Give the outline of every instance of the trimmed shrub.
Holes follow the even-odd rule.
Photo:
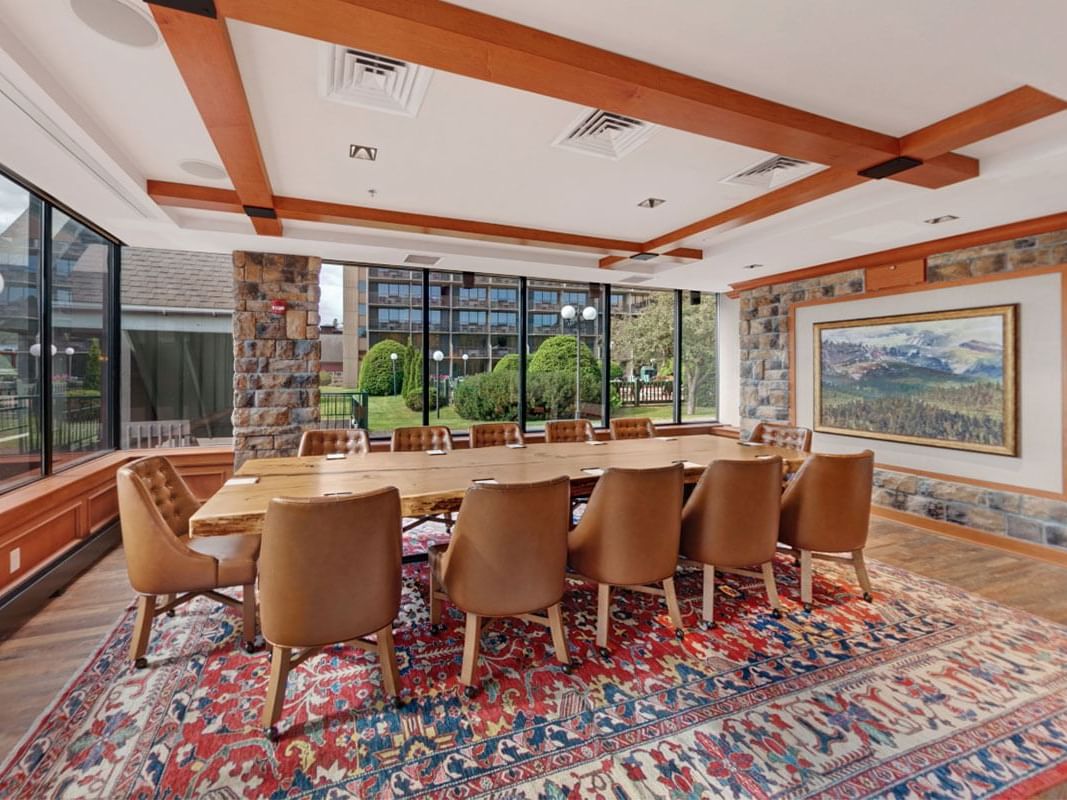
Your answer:
[[[332,374],[327,371],[319,371],[319,383],[320,387],[328,386],[332,384]]]
[[[402,387],[402,393],[406,399],[409,393],[415,390],[421,390],[422,382],[422,370],[423,360],[421,348],[409,347],[410,356],[406,363]]]
[[[453,405],[459,415],[465,419],[479,421],[513,421],[518,419],[518,370],[497,370],[490,373],[482,373],[471,376],[457,384],[452,397]]]
[[[492,371],[493,373],[504,372],[517,372],[520,365],[520,358],[518,354],[508,354],[501,358],[494,366]]]
[[[368,350],[360,370],[359,389],[371,395],[380,396],[398,394],[401,390],[401,383],[407,364],[410,359],[410,349],[405,345],[394,340],[384,340],[377,343]],[[396,377],[394,386],[394,370],[391,353],[397,353]]]
[[[420,412],[423,410],[422,401],[422,388],[420,386],[404,394],[404,401],[407,408],[412,411]],[[435,388],[430,387],[429,392],[429,405],[430,409],[435,408],[437,395]]]
[[[576,361],[576,342],[574,336],[558,335],[545,340],[531,356],[529,362],[529,373],[560,372],[569,373],[573,378]],[[583,343],[581,347],[581,369],[583,381],[587,378],[599,383],[601,376],[601,369],[588,346]]]

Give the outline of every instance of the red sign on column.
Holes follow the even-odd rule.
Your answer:
[[[270,312],[275,315],[285,315],[287,308],[286,300],[276,299],[271,301]]]

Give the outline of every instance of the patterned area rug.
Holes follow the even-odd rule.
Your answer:
[[[375,655],[339,646],[309,660],[292,674],[277,745],[263,738],[259,724],[268,675],[266,654],[246,655],[239,647],[238,615],[200,598],[159,623],[149,650],[150,668],[136,672],[125,658],[134,615],[130,610],[0,770],[0,797],[125,798],[378,797],[609,798],[919,798],[1024,797],[1067,779],[1067,629],[877,563],[871,564],[876,591],[873,605],[859,600],[849,572],[820,562],[813,615],[801,612],[792,561],[776,565],[787,613],[781,621],[770,617],[758,582],[731,576],[720,581],[716,630],[698,630],[700,574],[682,573],[678,586],[689,631],[683,641],[675,640],[659,598],[621,591],[614,604],[612,659],[601,659],[594,646],[595,592],[591,585],[572,584],[564,606],[572,652],[581,666],[568,676],[554,662],[547,630],[510,619],[494,623],[483,633],[482,692],[468,700],[458,685],[463,626],[458,611],[446,612],[447,631],[433,638],[428,631],[424,564],[405,565],[404,601],[396,636],[406,706],[398,711],[384,701]]]

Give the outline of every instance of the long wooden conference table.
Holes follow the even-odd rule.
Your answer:
[[[270,499],[281,496],[304,497],[355,494],[395,485],[401,494],[403,516],[416,517],[458,510],[466,489],[475,481],[530,482],[568,475],[574,496],[590,493],[601,470],[611,467],[654,467],[684,462],[686,483],[696,483],[706,465],[717,459],[754,459],[780,455],[789,470],[799,469],[806,455],[798,450],[743,444],[731,439],[709,435],[582,443],[532,444],[519,448],[505,446],[473,449],[458,449],[438,455],[425,452],[379,452],[336,458],[321,456],[248,460],[231,479],[194,514],[190,522],[192,535],[199,536],[260,532]]]

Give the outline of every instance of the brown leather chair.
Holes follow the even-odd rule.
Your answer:
[[[811,429],[782,423],[770,422],[759,422],[753,429],[748,441],[779,447],[799,450],[806,452],[811,452],[812,433]]]
[[[367,432],[363,429],[346,428],[342,429],[321,429],[305,431],[302,435],[298,452],[298,456],[321,456],[333,454],[351,454],[356,455],[370,452],[370,444]]]
[[[872,601],[871,587],[863,556],[868,533],[873,479],[873,451],[867,450],[860,453],[844,455],[814,454],[808,458],[782,495],[779,541],[800,553],[801,581],[801,596],[806,611],[812,608],[812,557],[853,565],[865,600]],[[848,552],[848,557],[829,555]]]
[[[206,595],[219,602],[242,607],[244,648],[251,653],[255,649],[256,627],[256,562],[261,545],[257,535],[235,535],[189,538],[189,519],[201,505],[166,458],[155,456],[140,459],[120,468],[117,473],[117,488],[122,537],[130,583],[139,596],[136,622],[130,645],[130,657],[138,669],[147,666],[146,653],[154,618],[164,613],[173,616],[175,608],[199,595]],[[215,590],[235,586],[243,587],[243,599],[239,601]]]
[[[764,459],[714,461],[704,472],[683,509],[680,551],[683,558],[703,565],[703,598],[702,619],[704,627],[714,627],[715,570],[763,579],[774,617],[782,617],[773,569],[778,537],[782,463],[779,457]],[[748,568],[757,565],[761,568],[759,572]]]
[[[419,452],[433,450],[453,451],[453,441],[450,429],[446,426],[413,426],[393,429],[390,448],[391,452]],[[417,518],[403,526],[403,530],[407,531],[429,521],[442,522],[450,531],[453,524],[453,516],[450,511],[443,516],[431,515]]]
[[[450,429],[446,426],[422,426],[402,427],[393,429],[390,448],[392,452],[413,452],[435,450],[451,451],[454,447]]]
[[[657,435],[655,426],[650,418],[644,417],[624,418],[612,419],[610,423],[611,436],[612,440],[620,440],[653,438]]]
[[[684,471],[681,463],[666,467],[643,469],[607,469],[597,482],[581,520],[571,533],[568,544],[568,563],[580,575],[598,583],[598,607],[596,641],[602,656],[611,655],[607,648],[611,587],[618,586],[664,597],[679,639],[685,634],[675,592],[674,575],[678,560]],[[663,583],[663,590],[647,584]]]
[[[469,431],[469,447],[475,448],[510,445],[519,445],[524,444],[524,437],[520,426],[514,422],[497,422],[493,423],[487,423],[471,424]]]
[[[465,639],[461,678],[469,697],[473,695],[483,618],[513,616],[550,627],[557,660],[570,670],[560,604],[565,590],[570,487],[568,478],[563,476],[552,480],[525,484],[474,484],[467,490],[447,549],[437,544],[429,548],[430,580],[430,619],[435,633],[440,630],[441,600],[448,599],[466,614]],[[547,609],[545,617],[531,612]]]
[[[581,442],[594,441],[596,437],[592,424],[586,419],[574,419],[572,420],[555,420],[547,421],[545,425],[545,443]]]
[[[330,644],[348,642],[379,653],[385,690],[399,706],[399,679],[392,632],[401,597],[401,565],[400,498],[397,488],[391,487],[347,497],[275,498],[270,502],[264,523],[260,571],[261,616],[264,637],[272,646],[270,679],[262,721],[272,742],[278,738],[276,723],[282,709],[289,671]],[[374,643],[363,638],[375,632]]]

